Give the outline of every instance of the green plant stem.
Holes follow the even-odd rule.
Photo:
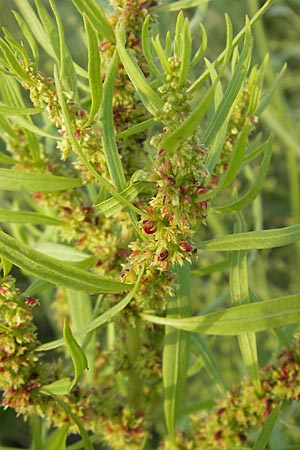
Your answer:
[[[138,324],[136,320],[135,326],[130,325],[126,331],[125,336],[125,343],[127,350],[130,363],[130,366],[128,378],[128,400],[130,404],[136,406],[140,403],[140,399],[142,383],[138,370],[136,366],[136,360],[139,354],[140,350],[140,332]]]

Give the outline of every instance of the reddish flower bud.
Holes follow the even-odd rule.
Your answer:
[[[77,129],[74,134],[76,138],[79,138],[81,135],[81,130],[79,129]]]
[[[200,186],[198,190],[198,193],[199,195],[204,194],[210,191],[209,190],[208,188],[204,186]]]
[[[212,187],[213,186],[219,185],[218,184],[218,177],[214,176],[213,176],[211,180]]]

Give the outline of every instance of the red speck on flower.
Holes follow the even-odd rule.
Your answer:
[[[74,134],[76,138],[79,138],[81,135],[81,130],[79,129],[77,129]]]

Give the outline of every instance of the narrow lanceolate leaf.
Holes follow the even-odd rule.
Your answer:
[[[208,3],[211,0],[177,0],[177,1],[167,4],[154,7],[153,11],[157,12],[166,11],[170,12],[172,11],[176,11],[184,9],[186,9],[198,6],[202,4]]]
[[[111,178],[118,190],[124,189],[126,185],[126,181],[115,137],[114,129],[113,108],[113,97],[115,85],[115,81],[119,68],[120,60],[117,51],[115,51],[110,63],[107,71],[103,89],[103,97],[100,114],[100,123],[102,134],[103,149],[105,153],[107,165]]]
[[[188,331],[214,335],[238,335],[247,332],[257,332],[282,326],[293,323],[300,323],[300,294],[295,294],[257,303],[253,303],[230,308],[221,312],[211,313],[206,315],[181,319],[164,318],[145,314],[141,314],[142,318],[156,324],[169,325],[179,329]]]
[[[128,289],[133,285],[126,285],[119,282],[99,277],[91,273],[82,270],[73,266],[69,263],[63,262],[45,255],[16,240],[0,230],[0,255],[21,269],[38,278],[63,287],[67,287],[72,289],[92,293],[112,293],[123,292]]]
[[[250,301],[249,295],[248,280],[247,255],[246,250],[240,250],[231,252],[230,279],[231,305],[235,306],[249,303]],[[238,336],[239,345],[245,367],[246,367],[257,392],[261,392],[261,388],[259,372],[256,338],[256,333],[243,333]],[[244,221],[243,216],[239,213],[237,222],[234,229],[238,232],[244,232]]]
[[[145,269],[142,268],[132,290],[118,303],[95,319],[88,325],[81,329],[73,332],[75,337],[79,336],[83,336],[97,329],[97,328],[110,321],[121,311],[127,306],[134,296],[140,284],[141,279]],[[42,345],[39,348],[39,350],[51,350],[59,347],[65,344],[62,338]]]
[[[87,357],[73,336],[72,332],[67,322],[65,320],[64,324],[63,333],[65,344],[67,348],[68,352],[71,357],[73,363],[75,375],[73,380],[69,388],[70,392],[74,386],[75,386],[79,379],[82,374],[88,367]]]
[[[247,121],[241,132],[233,149],[230,159],[228,167],[223,177],[220,182],[220,190],[222,190],[229,186],[234,180],[243,160],[244,155],[247,147],[249,133],[251,128],[251,124],[250,121]]]
[[[15,115],[13,116],[20,115],[31,115],[38,114],[44,111],[44,108],[29,108],[13,107],[1,104],[0,105],[0,114],[7,115]]]
[[[87,16],[84,14],[83,16],[85,28],[86,29],[88,44],[88,69],[89,83],[91,99],[91,108],[89,114],[88,121],[86,125],[89,125],[93,120],[99,109],[101,103],[102,91],[102,82],[101,67],[100,52],[99,52],[97,35]]]
[[[165,340],[163,354],[163,374],[164,396],[164,406],[166,425],[171,439],[175,441],[176,421],[180,407],[180,403],[187,374],[187,369],[189,357],[189,336],[186,332],[172,327],[166,326],[165,333]],[[168,309],[168,317],[184,317],[190,314],[190,282],[189,265],[184,263],[183,267],[178,267],[176,271],[177,275],[178,290]]]
[[[37,41],[47,53],[50,56],[55,59],[57,58],[55,50],[53,48],[52,44],[49,40],[47,32],[46,32],[36,14],[28,0],[15,0],[15,4],[16,3],[20,11],[22,16],[25,20],[32,33]]]
[[[60,191],[81,186],[83,182],[79,179],[62,177],[49,174],[30,172],[24,172],[19,170],[5,169],[0,168],[0,190],[13,191],[41,192]]]
[[[50,217],[36,212],[28,211],[16,211],[0,209],[0,222],[11,223],[26,223],[42,225],[49,225],[58,226],[63,224],[64,222],[54,217]]]
[[[52,433],[49,438],[44,449],[45,450],[65,450],[66,448],[66,440],[68,435],[68,431],[70,424],[66,423]]]
[[[146,108],[153,114],[158,110],[162,109],[163,101],[157,95],[146,80],[142,72],[136,63],[131,56],[127,51],[125,47],[125,28],[124,24],[119,24],[116,30],[117,49],[122,63],[131,81],[135,87],[140,98]]]
[[[228,86],[225,92],[222,100],[208,127],[202,142],[206,145],[212,142],[216,135],[219,129],[223,124],[231,110],[233,104],[244,81],[247,73],[250,61],[251,53],[251,38],[250,29],[248,26],[248,30],[245,36],[245,40],[243,50],[240,57]]]
[[[109,217],[115,214],[125,207],[116,199],[112,197],[94,206],[99,212],[107,217]],[[148,186],[149,182],[140,181],[142,182],[137,182],[131,185],[119,193],[126,199],[131,202],[136,198],[138,194],[144,190]]]
[[[96,31],[102,36],[114,43],[115,39],[114,32],[107,18],[102,9],[96,1],[97,0],[71,0],[77,9],[83,16],[84,12],[91,22]]]
[[[252,450],[265,450],[271,436],[274,427],[277,421],[281,411],[281,404],[279,404],[271,413],[264,424],[262,429],[254,445]],[[295,449],[293,450],[296,450],[296,447],[292,447]]]
[[[54,69],[54,76],[57,89],[58,97],[62,110],[62,112],[68,136],[76,152],[79,156],[91,174],[93,174],[101,186],[113,196],[130,209],[140,214],[141,211],[124,198],[120,194],[112,185],[110,182],[100,175],[100,174],[87,159],[83,152],[81,147],[75,137],[74,132],[71,121],[64,98],[62,86],[58,74],[56,66]]]
[[[264,156],[258,171],[256,175],[252,185],[247,193],[238,200],[223,206],[217,207],[216,206],[215,210],[221,213],[227,213],[235,211],[240,211],[251,203],[257,196],[260,192],[263,186],[270,162],[272,153],[273,138],[271,135],[266,143]]]
[[[280,247],[294,243],[300,240],[300,225],[295,225],[276,229],[255,231],[235,234],[202,242],[198,241],[195,242],[195,246],[199,249],[210,251],[225,251],[242,250],[263,249]]]

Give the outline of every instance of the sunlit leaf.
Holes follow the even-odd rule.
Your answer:
[[[253,303],[229,308],[223,311],[204,315],[196,317],[191,317],[183,319],[176,319],[159,317],[146,314],[142,314],[143,318],[153,323],[172,326],[176,328],[192,332],[217,335],[237,335],[247,332],[257,332],[283,326],[292,323],[300,323],[300,294],[295,294],[257,303]]]
[[[77,268],[68,263],[60,261],[45,255],[14,239],[2,231],[0,231],[0,254],[10,262],[32,275],[38,278],[55,284],[61,286],[68,287],[75,290],[83,291],[93,293],[114,293],[126,291],[132,285],[126,285],[119,282],[103,278]]]
[[[64,323],[63,333],[65,344],[67,348],[68,352],[71,357],[73,363],[75,375],[69,389],[71,391],[78,381],[84,370],[88,368],[88,363],[87,358],[85,354],[73,336],[71,329],[66,320]]]

